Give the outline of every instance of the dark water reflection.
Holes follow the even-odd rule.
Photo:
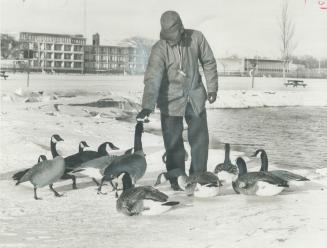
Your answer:
[[[257,148],[264,148],[267,152],[271,163],[284,167],[309,168],[321,168],[327,166],[327,108],[321,107],[277,107],[272,108],[231,109],[208,110],[208,120],[210,133],[213,133],[216,138],[222,142],[228,142],[234,144],[232,148],[245,152],[247,156],[251,155]]]

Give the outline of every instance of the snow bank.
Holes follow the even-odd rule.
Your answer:
[[[239,108],[262,107],[270,107],[293,106],[327,106],[327,94],[322,91],[302,91],[298,92],[292,91],[262,91],[250,90],[246,91],[236,90],[224,90],[219,92],[217,101],[213,104],[207,104],[207,108]]]

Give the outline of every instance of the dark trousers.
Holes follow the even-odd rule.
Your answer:
[[[195,114],[190,103],[188,103],[185,112],[185,119],[188,126],[188,138],[191,149],[191,164],[189,174],[192,174],[207,171],[208,147],[209,142],[206,111],[205,110],[199,115]],[[161,123],[164,142],[167,157],[166,158],[166,163],[167,171],[179,168],[185,171],[185,152],[182,135],[183,129],[183,117],[169,116],[161,114]]]

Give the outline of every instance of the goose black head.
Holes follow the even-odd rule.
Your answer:
[[[111,150],[118,150],[121,149],[116,146],[111,142],[107,142],[107,144]]]
[[[107,147],[108,145],[111,150],[119,150],[119,148],[115,146],[112,142],[105,142],[101,144],[98,148],[98,152],[102,154],[107,154]]]
[[[79,146],[83,148],[88,147],[90,146],[85,142],[87,141],[81,141],[79,145]]]
[[[85,141],[81,141],[79,144],[79,152],[83,152],[83,151],[85,147],[89,147],[89,146]]]
[[[236,163],[239,171],[239,175],[242,175],[247,173],[247,167],[246,163],[243,158],[239,157],[236,159]]]
[[[43,162],[41,161],[46,161],[47,159],[48,158],[44,155],[40,155],[38,159],[38,163]]]
[[[54,134],[53,136],[52,134],[51,141],[51,142],[56,143],[60,141],[64,141],[58,134]]]
[[[159,174],[156,181],[154,185],[155,186],[159,185],[167,181],[168,180],[167,173],[168,172],[163,172]]]
[[[266,153],[264,149],[260,149],[256,150],[254,154],[250,156],[253,157],[258,157],[259,159],[259,155],[261,158],[261,156],[266,155]]]
[[[214,173],[217,174],[222,171],[224,170],[224,163],[221,163],[217,165],[216,166],[214,170]]]

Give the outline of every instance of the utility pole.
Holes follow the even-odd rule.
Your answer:
[[[252,66],[252,70],[249,72],[253,72],[251,73],[252,79],[252,90],[254,87],[254,79],[257,65],[255,61],[254,60],[251,64]]]
[[[30,68],[30,60],[28,57],[28,62],[27,75],[27,87],[29,87],[29,82]]]

